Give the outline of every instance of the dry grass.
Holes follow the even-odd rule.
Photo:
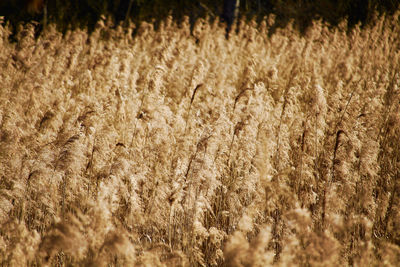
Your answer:
[[[268,37],[272,16],[260,25],[240,23],[238,34],[226,40],[223,26],[197,21],[192,37],[187,21],[177,26],[169,18],[157,32],[150,23],[141,25],[136,37],[118,27],[114,29],[101,20],[92,36],[83,31],[70,32],[63,36],[50,26],[36,41],[29,25],[19,31],[16,43],[9,43],[7,27],[0,27],[0,265],[5,266],[202,266],[280,266],[397,265],[400,261],[400,27],[397,13],[393,18],[377,18],[373,25],[364,29],[357,27],[346,35],[345,25],[332,30],[318,21],[303,37],[289,26]]]

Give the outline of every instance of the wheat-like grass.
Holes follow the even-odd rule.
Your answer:
[[[0,264],[6,266],[76,265],[109,266],[234,266],[299,265],[303,266],[380,265],[394,266],[400,262],[400,148],[398,138],[400,134],[400,40],[399,13],[391,17],[377,17],[372,25],[347,31],[345,22],[335,29],[317,20],[303,37],[290,25],[270,35],[273,15],[258,25],[241,21],[226,40],[224,26],[198,19],[191,34],[188,18],[178,25],[169,17],[156,31],[151,23],[142,23],[132,38],[133,24],[127,28],[113,27],[109,21],[100,21],[92,35],[83,30],[71,31],[62,36],[51,24],[35,40],[33,24],[20,27],[14,43],[9,41],[10,30],[0,24]]]

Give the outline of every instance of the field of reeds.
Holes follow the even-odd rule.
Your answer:
[[[153,24],[143,23],[132,36],[133,27],[112,27],[108,21],[100,21],[92,35],[83,30],[70,31],[63,35],[51,25],[35,38],[34,24],[19,28],[14,41],[10,41],[10,30],[3,24],[0,28],[0,266],[347,266],[394,266],[400,262],[400,35],[399,13],[393,17],[376,18],[371,25],[348,30],[345,21],[335,28],[318,21],[302,36],[291,26],[271,32],[272,15],[260,24],[241,22],[227,40],[224,27],[217,22],[196,21],[192,34],[187,20],[178,25],[169,18],[155,31]]]

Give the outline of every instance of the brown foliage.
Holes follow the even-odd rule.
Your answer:
[[[356,265],[396,265],[400,259],[399,235],[400,113],[400,29],[397,16],[377,19],[373,25],[346,33],[345,23],[334,29],[317,21],[303,37],[289,26],[269,36],[268,32],[273,16],[257,26],[253,23],[240,22],[236,33],[225,39],[225,30],[216,22],[197,21],[191,37],[188,21],[178,25],[168,18],[156,32],[152,24],[142,24],[136,37],[131,36],[132,28],[111,27],[108,21],[100,21],[93,35],[79,29],[62,35],[51,25],[35,40],[32,26],[28,25],[17,34],[18,43],[8,42],[9,30],[0,25],[0,241],[0,264],[15,266],[33,265],[176,266],[247,266],[286,265],[317,266]]]

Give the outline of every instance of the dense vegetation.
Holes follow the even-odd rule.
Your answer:
[[[208,17],[213,20],[223,13],[223,1],[201,0],[197,1],[189,0],[74,0],[67,1],[54,0],[2,0],[0,4],[0,16],[3,15],[15,28],[18,23],[34,20],[41,23],[55,23],[60,31],[64,32],[71,27],[88,27],[91,32],[102,15],[111,17],[116,23],[123,21],[128,18],[138,25],[143,21],[149,22],[154,20],[156,26],[170,15],[180,23],[185,15],[190,17],[192,25],[196,19]],[[295,20],[295,27],[301,30],[306,29],[311,24],[312,20],[321,18],[332,25],[336,25],[344,19],[348,18],[350,28],[358,23],[370,23],[374,17],[375,12],[392,14],[399,8],[400,0],[368,0],[364,1],[358,0],[321,0],[317,1],[303,0],[291,0],[287,1],[277,0],[240,0],[240,17],[261,19],[270,14],[276,14],[276,27],[284,27],[291,20]]]
[[[177,26],[170,17],[155,31],[153,24],[142,23],[136,36],[132,37],[133,28],[113,27],[109,21],[99,21],[92,35],[83,30],[68,31],[64,36],[50,24],[36,39],[33,25],[27,25],[18,31],[15,42],[9,42],[9,29],[3,25],[0,31],[0,266],[74,265],[115,266],[135,265],[146,266],[212,266],[321,265],[394,266],[400,262],[400,67],[399,13],[391,17],[375,18],[372,24],[347,31],[346,22],[333,29],[317,20],[302,36],[289,25],[269,36],[274,16],[259,24],[242,22],[227,41],[224,26],[202,20],[197,21],[191,34],[188,18]]]

